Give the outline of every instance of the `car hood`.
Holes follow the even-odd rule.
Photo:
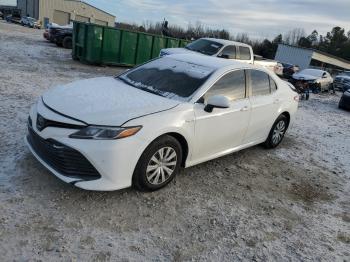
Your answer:
[[[43,96],[43,101],[47,107],[61,114],[84,122],[91,125],[120,126],[129,120],[150,114],[170,109],[181,103],[179,101],[173,100],[140,90],[130,86],[112,77],[101,77],[73,82],[69,84],[57,87],[47,92]]]
[[[295,73],[294,75],[293,73],[293,78],[297,80],[307,80],[305,81],[315,80],[319,79],[319,77],[311,75],[300,73]]]

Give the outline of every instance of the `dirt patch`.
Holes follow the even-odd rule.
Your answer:
[[[324,187],[318,184],[312,184],[308,182],[304,182],[304,183],[295,184],[293,183],[289,192],[292,198],[293,199],[297,201],[301,201],[307,204],[312,204],[316,202],[318,202],[329,201],[334,200],[335,197],[328,192],[329,188],[328,187]]]
[[[342,233],[338,233],[337,239],[341,242],[345,243],[346,244],[350,244],[350,234]]]

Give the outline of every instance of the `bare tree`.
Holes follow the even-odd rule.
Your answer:
[[[302,28],[295,28],[287,32],[284,36],[284,42],[287,44],[293,45],[297,45],[299,42],[301,38],[306,36],[305,30]]]

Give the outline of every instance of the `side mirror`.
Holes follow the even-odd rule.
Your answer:
[[[212,112],[214,108],[229,108],[230,106],[230,100],[225,96],[220,95],[216,95],[209,98],[206,105],[204,109],[206,112],[210,113]]]

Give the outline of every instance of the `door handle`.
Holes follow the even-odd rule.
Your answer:
[[[249,110],[248,106],[245,106],[239,110],[243,112],[244,111],[248,111]]]

